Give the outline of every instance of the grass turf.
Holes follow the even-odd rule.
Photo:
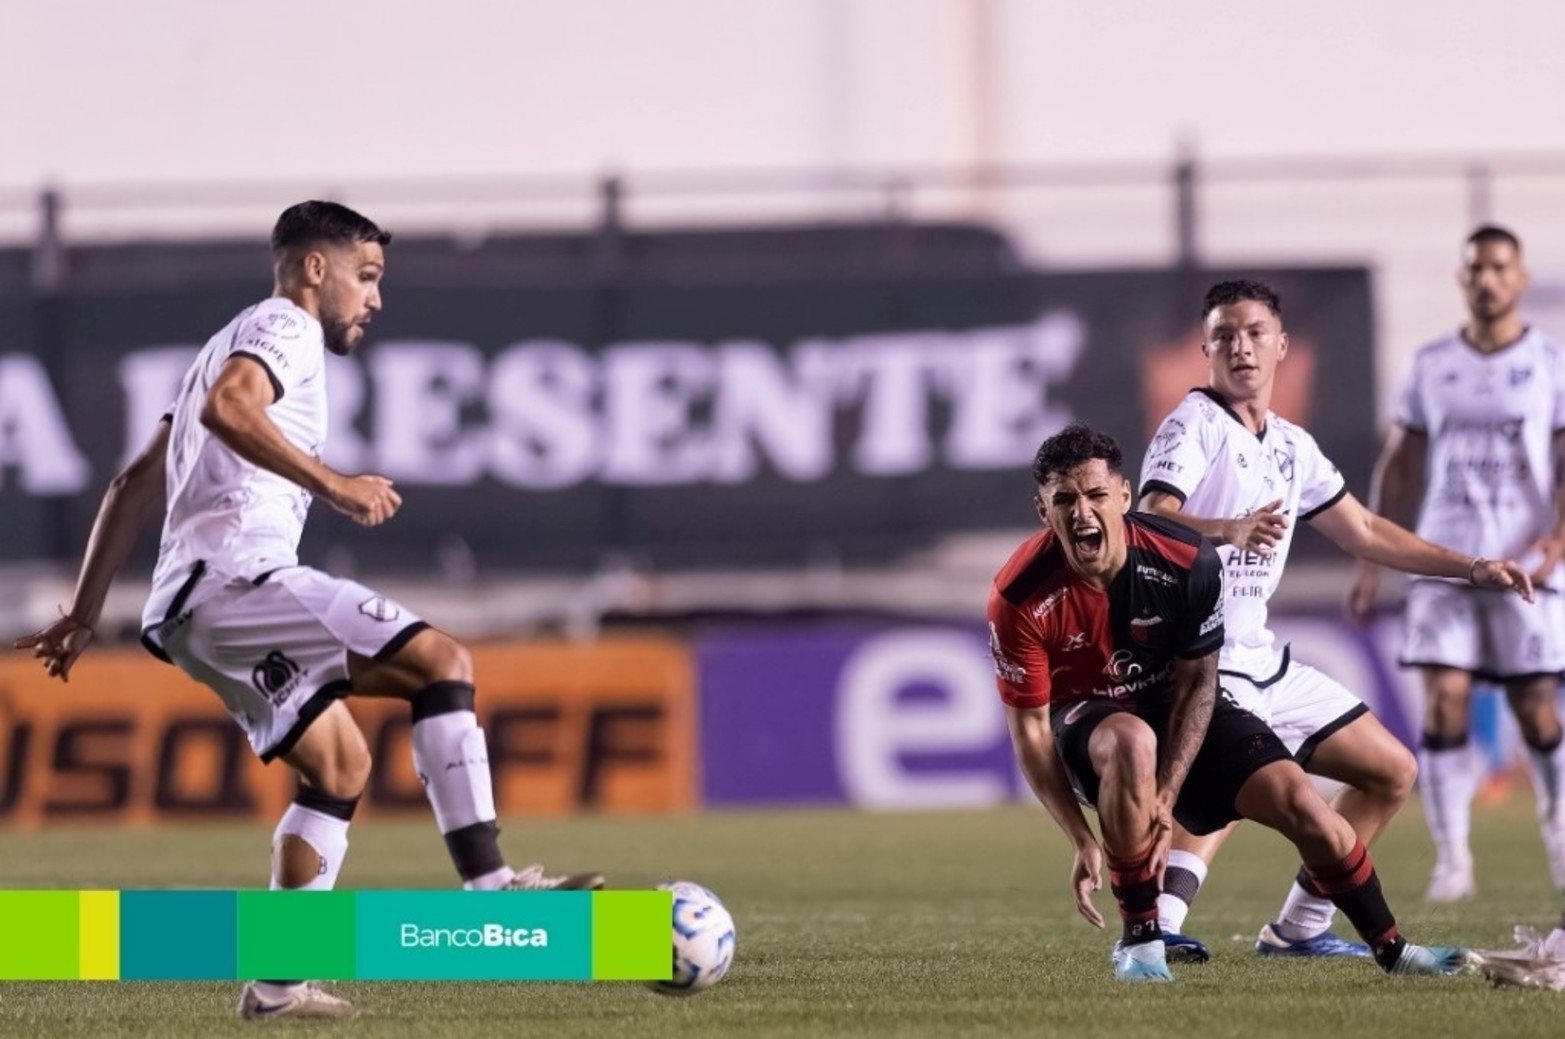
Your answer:
[[[1263,962],[1250,951],[1256,929],[1276,911],[1296,865],[1282,839],[1251,825],[1229,843],[1187,927],[1214,950],[1211,964],[1177,968],[1174,986],[1123,986],[1112,981],[1107,955],[1114,933],[1095,931],[1076,916],[1065,884],[1069,861],[1063,842],[1041,810],[1019,807],[990,811],[876,815],[820,810],[624,819],[512,820],[501,841],[522,861],[539,858],[555,869],[602,868],[617,886],[646,886],[672,878],[698,880],[724,896],[738,922],[738,955],[731,977],[714,989],[687,999],[661,998],[636,985],[407,984],[373,983],[335,985],[367,1013],[351,1023],[243,1022],[234,1017],[236,984],[114,983],[0,983],[0,1035],[244,1036],[272,1026],[307,1034],[372,1036],[877,1035],[1264,1036],[1521,1036],[1565,1034],[1565,995],[1492,989],[1477,978],[1388,980],[1367,961]],[[1418,941],[1506,947],[1515,922],[1550,927],[1561,906],[1549,883],[1529,800],[1476,813],[1479,898],[1456,907],[1430,907],[1420,897],[1432,854],[1415,806],[1409,806],[1376,848],[1381,877],[1405,932]],[[139,832],[64,828],[34,835],[0,831],[0,887],[234,887],[264,884],[268,829],[204,825]],[[356,825],[343,887],[415,887],[448,885],[451,871],[431,822]],[[1114,918],[1105,884],[1099,907]]]

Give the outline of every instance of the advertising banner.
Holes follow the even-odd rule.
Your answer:
[[[584,568],[617,551],[662,564],[790,563],[830,553],[845,559],[887,559],[949,531],[1011,527],[1029,522],[1027,468],[1040,440],[1078,418],[1118,437],[1134,470],[1156,424],[1190,387],[1207,381],[1198,333],[1200,301],[1209,283],[1231,272],[1162,270],[813,279],[806,271],[787,283],[633,281],[611,285],[399,284],[393,257],[384,313],[375,320],[369,345],[351,359],[329,358],[330,431],[323,457],[341,470],[380,472],[396,481],[407,502],[396,522],[368,532],[318,506],[304,544],[306,561],[352,558],[369,567],[430,571],[455,554],[482,566]],[[71,558],[79,552],[106,481],[150,437],[198,346],[267,290],[250,286],[0,300],[0,511],[8,519],[0,559]],[[1368,272],[1360,267],[1244,271],[1273,281],[1285,298],[1292,344],[1274,407],[1312,429],[1356,490],[1364,487],[1375,448],[1372,316]]]
[[[274,822],[294,795],[293,774],[285,765],[263,766],[215,694],[139,649],[91,651],[80,660],[68,685],[46,678],[40,665],[21,653],[0,654],[0,825],[32,825],[70,821],[143,823],[236,816]],[[692,666],[687,651],[674,641],[629,637],[586,644],[482,645],[472,648],[478,679],[477,711],[486,732],[499,814],[555,815],[580,810],[641,813],[688,809],[695,803],[698,770]],[[348,706],[366,734],[374,765],[359,816],[429,809],[411,762],[411,712],[402,701],[351,699]]]
[[[704,637],[697,649],[702,721],[703,799],[707,805],[842,803],[881,810],[989,805],[1032,796],[1015,765],[985,630],[978,624],[920,625],[885,627],[826,627],[805,631],[729,631]],[[1366,701],[1392,732],[1407,743],[1413,739],[1416,705],[1385,655],[1386,631],[1363,631],[1326,616],[1275,617],[1274,631],[1293,646],[1294,657],[1334,677]]]

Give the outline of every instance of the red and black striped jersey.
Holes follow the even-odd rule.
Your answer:
[[[1223,644],[1222,565],[1213,544],[1194,531],[1176,522],[1145,513],[1129,513],[1125,518],[1128,557],[1106,591],[1081,579],[1069,566],[1057,538],[1048,529],[1023,542],[993,581],[988,608],[990,640],[1002,701],[1020,709],[1102,697],[1129,701],[1170,697],[1175,658],[1193,659],[1218,651]]]

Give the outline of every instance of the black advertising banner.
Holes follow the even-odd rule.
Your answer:
[[[1197,318],[1205,287],[1231,272],[1151,270],[841,278],[760,283],[619,281],[548,286],[398,286],[394,250],[385,301],[368,346],[350,360],[331,359],[332,435],[325,458],[344,471],[380,471],[398,482],[406,506],[391,525],[364,532],[317,503],[303,546],[306,559],[378,570],[424,570],[453,555],[481,567],[580,570],[613,553],[673,566],[887,559],[951,531],[1030,525],[1029,462],[1039,440],[1080,418],[1117,436],[1134,471],[1154,426],[1190,386],[1206,382]],[[0,300],[0,559],[73,558],[81,549],[102,489],[120,464],[152,434],[197,346],[266,290],[257,285]],[[1360,268],[1232,271],[1272,281],[1284,298],[1293,347],[1280,375],[1275,409],[1305,424],[1361,494],[1375,453],[1372,316],[1368,273]]]

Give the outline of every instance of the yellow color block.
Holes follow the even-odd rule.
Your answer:
[[[79,891],[79,975],[82,980],[118,980],[120,971],[119,952],[120,943],[119,891]]]

